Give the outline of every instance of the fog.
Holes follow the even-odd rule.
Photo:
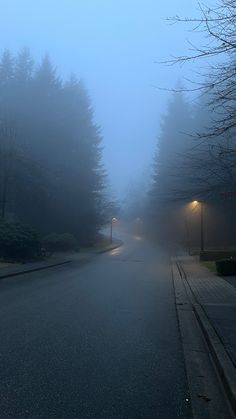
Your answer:
[[[233,418],[236,411],[235,341],[236,280],[236,0],[0,0],[0,320],[1,359],[0,418],[164,418]]]
[[[9,221],[29,224],[44,236],[48,234],[71,234],[82,244],[89,245],[99,238],[101,228],[124,208],[128,219],[142,219],[148,231],[161,237],[162,229],[165,242],[168,236],[186,244],[183,229],[184,212],[191,201],[207,202],[215,219],[221,220],[224,232],[214,233],[216,223],[209,223],[209,245],[222,238],[232,244],[236,227],[232,221],[234,206],[233,199],[224,203],[222,198],[235,196],[235,136],[236,116],[234,106],[234,44],[230,41],[234,34],[234,3],[221,1],[218,6],[211,0],[203,7],[194,0],[159,4],[155,1],[122,1],[118,3],[107,1],[43,1],[35,3],[28,1],[12,1],[2,4],[0,20],[0,113],[1,163],[0,186],[1,217]],[[198,228],[194,226],[193,244],[198,241]]]
[[[1,4],[0,29],[0,50],[7,48],[15,54],[24,47],[30,48],[33,58],[38,62],[47,51],[59,74],[65,78],[72,72],[84,80],[94,107],[96,121],[102,127],[105,166],[108,171],[110,186],[114,196],[122,199],[129,184],[142,177],[151,164],[160,128],[161,114],[165,112],[168,94],[158,88],[172,88],[185,77],[191,78],[193,68],[163,65],[159,63],[169,59],[171,55],[179,55],[186,54],[188,49],[187,37],[193,40],[197,37],[190,33],[185,25],[170,25],[165,19],[176,15],[187,16],[196,16],[198,13],[196,0],[184,0],[180,2],[159,2],[152,0],[135,0],[114,2],[107,0],[78,1],[74,0],[49,1],[43,0],[39,2],[10,0]]]

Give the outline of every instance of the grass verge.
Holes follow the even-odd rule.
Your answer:
[[[201,262],[209,271],[215,274],[217,273],[215,261],[205,261]]]

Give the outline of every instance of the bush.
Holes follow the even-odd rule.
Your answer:
[[[221,260],[230,259],[231,257],[236,258],[236,251],[234,250],[207,250],[203,252],[200,252],[200,260],[203,261],[212,261]]]
[[[236,275],[236,259],[222,259],[224,260],[220,260],[216,261],[216,266],[217,272],[221,275],[225,276],[232,275]]]
[[[60,234],[52,233],[48,235],[43,239],[42,244],[45,248],[46,250],[51,252],[58,251],[74,251],[78,250],[78,243],[76,239],[72,234],[68,233]]]
[[[3,259],[10,260],[18,260],[27,259],[35,257],[38,252],[39,248],[39,240],[37,232],[32,228],[30,226],[17,223],[9,223],[2,219],[0,221],[0,255]]]

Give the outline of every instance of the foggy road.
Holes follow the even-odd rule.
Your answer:
[[[74,262],[69,265],[26,275],[0,283],[0,309],[1,371],[0,406],[1,418],[144,418],[187,418],[191,417],[183,357],[175,310],[173,288],[168,257],[152,245],[139,237],[130,237],[122,247],[104,255],[92,258],[87,264],[80,267]]]

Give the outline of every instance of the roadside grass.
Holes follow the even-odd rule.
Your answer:
[[[3,262],[0,262],[0,269],[3,268],[7,267],[12,266],[12,264]]]
[[[20,265],[20,263],[19,262],[9,261],[0,260],[0,269],[3,268],[12,267],[16,267]]]
[[[202,261],[201,263],[211,272],[215,274],[217,274],[216,266],[215,261]]]

